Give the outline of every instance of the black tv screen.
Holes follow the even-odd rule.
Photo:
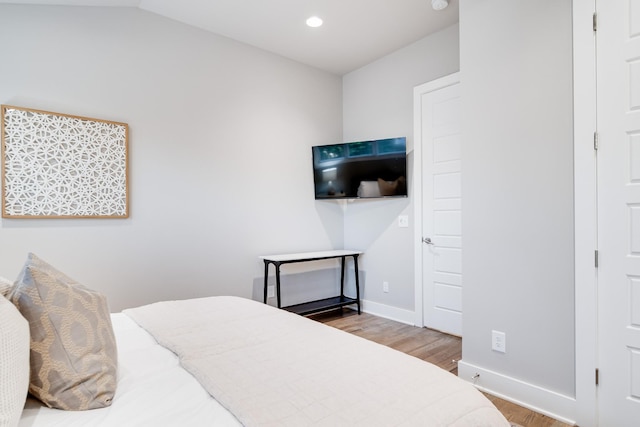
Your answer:
[[[312,147],[315,194],[315,199],[364,198],[389,197],[407,197],[406,150],[406,137],[393,138],[353,142],[331,145],[316,146]]]

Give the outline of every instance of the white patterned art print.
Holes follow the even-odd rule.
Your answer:
[[[128,213],[128,124],[17,107],[2,104],[2,218],[128,218]]]

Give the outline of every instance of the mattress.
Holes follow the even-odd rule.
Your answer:
[[[74,412],[51,409],[43,405],[34,399],[28,399],[18,427],[86,427],[97,426],[104,427],[143,426],[211,426],[232,427],[241,426],[238,420],[205,391],[196,379],[181,367],[177,356],[157,343],[155,339],[126,315],[119,313],[111,315],[118,348],[118,387],[112,405],[107,408]]]

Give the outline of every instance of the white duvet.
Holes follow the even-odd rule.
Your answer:
[[[470,384],[431,364],[383,346],[310,320],[254,301],[233,297],[214,297],[200,299],[159,303],[124,311],[155,337],[157,341],[177,354],[183,367],[193,374],[210,394],[231,412],[246,426],[431,426],[509,427],[509,423],[489,401]],[[184,422],[180,425],[204,425]]]

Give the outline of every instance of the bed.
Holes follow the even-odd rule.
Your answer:
[[[510,425],[498,410],[472,385],[433,365],[408,355],[303,317],[249,299],[227,296],[160,302],[107,315],[117,349],[117,386],[103,408],[71,411],[51,408],[32,397],[28,398],[16,424],[3,424],[0,413],[0,426],[40,427],[75,426],[204,426],[486,426],[497,427]],[[24,313],[25,299],[16,299],[14,290],[12,302]],[[28,281],[23,273],[18,282]],[[86,295],[76,301],[87,301]]]

